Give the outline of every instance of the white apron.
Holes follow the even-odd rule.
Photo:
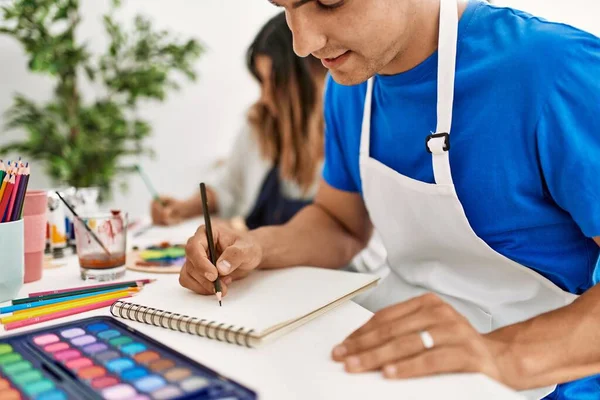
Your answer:
[[[400,174],[370,156],[371,109],[374,78],[368,81],[360,146],[360,170],[364,200],[372,221],[380,235],[387,251],[387,261],[391,271],[378,287],[356,300],[372,311],[430,292],[435,293],[466,317],[479,332],[486,333],[506,325],[512,324],[567,305],[577,297],[564,291],[549,280],[532,270],[515,262],[496,252],[473,232],[453,185],[449,157],[450,131],[452,118],[458,23],[457,0],[441,0],[438,57],[437,135],[423,134],[424,143],[423,151],[431,151],[435,184],[424,183]],[[523,393],[529,398],[538,399],[553,391],[555,387],[549,387]]]

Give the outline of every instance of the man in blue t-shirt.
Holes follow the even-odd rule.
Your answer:
[[[212,294],[212,282],[220,274],[225,285],[257,268],[278,268],[304,264],[339,269],[366,245],[375,227],[387,249],[390,273],[377,288],[359,300],[376,315],[333,350],[332,356],[352,373],[379,370],[388,378],[405,378],[455,372],[481,372],[527,394],[529,398],[590,399],[600,396],[600,325],[600,286],[595,286],[594,271],[600,255],[600,38],[569,26],[552,23],[513,9],[496,7],[481,0],[272,0],[285,9],[298,54],[318,56],[331,73],[325,97],[326,134],[324,179],[315,202],[284,226],[264,228],[241,235],[219,227],[216,235],[222,252],[215,267],[207,260],[205,232],[200,229],[188,247],[188,261],[181,274],[181,284],[199,293]]]

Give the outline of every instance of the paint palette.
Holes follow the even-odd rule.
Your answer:
[[[124,324],[109,317],[94,317],[51,327],[22,335],[3,338],[0,342],[0,400],[17,400],[24,399],[45,400],[90,399],[125,400],[201,399],[244,400],[256,399],[256,394],[251,390],[225,377],[138,332]]]

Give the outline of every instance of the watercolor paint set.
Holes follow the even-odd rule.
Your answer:
[[[152,339],[128,326],[110,317],[92,317],[0,339],[0,400],[32,399],[37,400],[96,399],[119,400],[208,399],[248,400],[257,398],[256,393]]]

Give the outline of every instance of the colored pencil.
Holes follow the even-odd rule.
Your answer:
[[[15,186],[12,191],[8,206],[6,210],[5,221],[9,222],[12,221],[12,215],[15,202],[17,194],[20,190],[20,186],[23,173],[23,167],[18,167],[17,170],[15,182]]]
[[[6,216],[8,209],[9,202],[15,185],[16,176],[12,175],[6,186],[5,190],[3,194],[2,199],[0,202],[0,215],[2,215],[0,222],[7,222],[8,218]]]
[[[130,287],[137,287],[142,286],[139,284],[124,284],[120,285],[116,285],[110,288],[104,287],[95,288],[91,289],[83,289],[75,291],[56,294],[46,295],[39,296],[30,298],[30,297],[12,300],[12,306],[24,304],[35,303],[42,301],[64,298],[65,297],[83,294],[95,295],[99,292],[110,290],[122,290],[126,289]]]
[[[39,307],[80,299],[93,296],[94,295],[102,295],[122,290],[123,289],[118,288],[113,289],[105,289],[101,291],[72,295],[61,297],[51,299],[18,304],[4,307],[0,307],[0,314],[15,313],[13,312]]]
[[[56,192],[55,192],[60,199],[65,205],[73,215],[76,218],[80,220],[85,228],[95,240],[103,249],[107,254],[108,256],[112,256],[110,252],[96,235],[87,224],[86,222],[82,220],[71,206],[62,196],[57,190]]]
[[[0,159],[0,182],[2,182],[6,173],[6,168],[4,163],[3,160]]]
[[[8,184],[9,179],[10,181],[11,174],[9,173],[7,173],[2,181],[2,183],[0,186],[0,201],[1,201],[3,197],[3,193],[4,193]]]
[[[13,212],[12,221],[17,220],[23,218],[23,212],[25,199],[29,180],[30,174],[30,167],[26,164],[24,175],[22,179],[21,188],[21,193],[17,200],[18,202]]]
[[[210,216],[209,213],[208,203],[206,191],[206,187],[204,183],[200,183],[200,187],[203,211],[205,222],[207,240],[208,244],[209,256],[212,264],[216,266],[217,259],[216,252],[213,240],[213,235]],[[217,277],[214,283],[214,287],[216,296],[221,307],[222,303],[222,290],[220,280],[217,273]]]
[[[47,291],[35,292],[29,294],[29,298],[37,297],[41,296],[58,294],[69,293],[89,289],[105,288],[114,287],[119,287],[123,285],[134,286],[141,284],[141,285],[152,283],[156,281],[156,279],[140,279],[142,280],[128,281],[118,282],[103,284],[83,286],[77,287],[54,290]]]
[[[98,303],[77,307],[67,310],[59,311],[54,313],[15,322],[9,323],[3,326],[3,330],[7,331],[36,324],[82,313],[89,311],[111,306],[116,300],[112,299],[110,300],[106,300]],[[131,295],[120,298],[121,299],[131,297]]]
[[[160,197],[158,193],[145,173],[140,165],[136,165],[135,168],[138,173],[141,177],[144,182],[146,187],[152,196],[155,201],[160,201],[163,206],[165,205],[165,202],[160,200]]]
[[[71,300],[49,305],[37,307],[30,309],[21,310],[13,312],[12,315],[21,315],[39,311],[39,314],[45,314],[49,311],[53,312],[56,309],[68,309],[80,304],[91,304],[105,299],[106,298],[111,298],[123,293],[135,292],[136,293],[142,289],[138,287],[133,287],[131,288],[121,289],[104,293],[94,293],[89,296],[79,299]]]
[[[0,323],[5,324],[30,318],[53,313],[59,311],[70,309],[81,306],[90,304],[94,304],[104,300],[115,299],[136,291],[134,288],[129,288],[131,289],[118,291],[108,294],[96,296],[92,296],[84,299],[70,301],[57,304],[33,308],[33,309],[17,311],[10,316],[0,318]]]
[[[24,208],[26,194],[30,177],[30,172],[29,170],[25,180],[25,191],[23,195],[23,199],[20,206],[19,219],[22,218],[23,218]]]

